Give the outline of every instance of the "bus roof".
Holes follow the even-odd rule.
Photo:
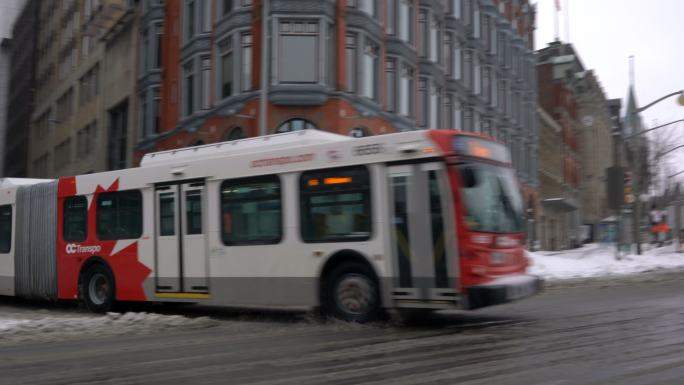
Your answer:
[[[140,166],[143,167],[164,164],[170,162],[198,160],[226,156],[233,156],[293,148],[311,145],[350,141],[355,139],[347,136],[311,129],[250,138],[171,150],[146,154],[141,161]]]

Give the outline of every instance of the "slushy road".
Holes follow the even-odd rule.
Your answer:
[[[0,384],[185,384],[204,383],[227,384],[477,384],[546,384],[684,384],[684,272],[646,274],[636,278],[577,281],[569,284],[553,285],[541,295],[517,303],[471,312],[438,313],[422,324],[409,327],[393,324],[356,325],[337,322],[321,322],[305,315],[274,312],[257,312],[246,315],[223,309],[192,307],[163,310],[170,313],[191,316],[211,316],[217,321],[210,327],[188,330],[183,327],[113,336],[76,336],[44,342],[39,339],[27,342],[0,341]],[[34,307],[15,301],[0,301],[0,312],[32,312]],[[49,311],[85,316],[74,308],[57,308]]]

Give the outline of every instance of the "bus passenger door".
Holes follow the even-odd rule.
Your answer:
[[[395,287],[393,296],[399,306],[411,306],[416,303],[453,304],[456,300],[455,286],[456,272],[456,237],[450,191],[444,164],[440,162],[392,166],[388,168],[390,199],[391,238],[395,276]]]
[[[177,186],[173,185],[159,186],[155,189],[156,245],[155,261],[156,287],[156,292],[179,292],[181,288],[180,259],[181,257],[179,247],[180,237],[178,225],[180,219],[179,214],[179,207]]]
[[[204,181],[196,181],[156,186],[155,190],[156,198],[156,250],[155,257],[156,279],[156,293],[208,293],[207,277],[206,218],[206,208],[205,185]]]
[[[182,204],[182,230],[183,236],[182,240],[183,272],[183,292],[193,292],[208,293],[207,274],[207,260],[205,232],[206,207],[205,196],[205,187],[204,182],[181,184]]]

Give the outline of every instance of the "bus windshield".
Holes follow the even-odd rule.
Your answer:
[[[522,201],[515,176],[510,168],[475,162],[462,162],[457,167],[461,174],[462,186],[462,196],[465,208],[466,222],[471,231],[475,231],[499,233],[514,233],[523,231],[522,214]]]

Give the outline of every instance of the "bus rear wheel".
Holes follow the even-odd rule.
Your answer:
[[[115,291],[114,280],[110,270],[101,264],[94,264],[85,271],[81,284],[81,291],[84,303],[88,309],[96,313],[105,313],[113,309],[115,298]]]
[[[367,266],[357,263],[341,264],[333,270],[326,281],[323,294],[323,310],[325,314],[345,321],[363,323],[377,320],[381,313],[380,298],[378,284],[373,278],[373,274]]]

